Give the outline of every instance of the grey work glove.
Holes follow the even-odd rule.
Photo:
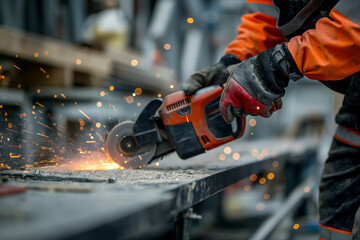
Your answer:
[[[244,61],[236,66],[231,73],[221,97],[219,108],[224,120],[229,123],[232,122],[235,116],[244,117],[249,114],[252,115],[258,115],[266,118],[271,116],[273,112],[282,107],[282,103],[281,99],[285,93],[285,89],[291,79],[295,81],[303,77],[298,69],[292,57],[288,51],[286,44],[277,45],[273,48],[264,51],[259,54]]]
[[[201,70],[193,74],[182,83],[182,89],[186,95],[191,95],[200,89],[208,86],[218,84],[222,84],[226,82],[228,78],[230,73],[227,68],[231,65],[233,65],[241,62],[241,60],[234,55],[230,54],[227,54],[222,57],[218,63],[214,65]]]

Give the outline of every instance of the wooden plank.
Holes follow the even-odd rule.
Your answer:
[[[15,58],[16,57],[20,59],[47,65],[51,65],[59,67],[69,67],[76,71],[89,73],[93,75],[106,76],[110,75],[111,71],[111,65],[106,56],[100,52],[83,47],[77,46],[58,40],[22,31],[1,26],[0,29],[0,53],[3,55]]]

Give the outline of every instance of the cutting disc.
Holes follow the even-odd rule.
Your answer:
[[[135,123],[131,121],[126,121],[115,126],[111,131],[108,136],[106,143],[106,149],[108,153],[114,161],[123,167],[128,168],[139,168],[144,166],[148,164],[152,159],[155,153],[156,149],[156,143],[154,143],[143,146],[138,147],[136,141],[135,137],[133,135],[133,127]]]

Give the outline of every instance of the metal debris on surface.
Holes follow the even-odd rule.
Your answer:
[[[1,178],[16,179],[29,180],[50,181],[60,181],[81,182],[102,183],[114,183],[116,182],[116,178],[111,177],[107,178],[98,178],[80,177],[64,176],[48,175],[34,174],[14,173],[0,173]]]
[[[43,185],[27,186],[27,189],[32,190],[48,191],[57,192],[70,192],[87,193],[92,191],[93,189],[92,187],[88,186],[68,186],[64,185],[60,186],[61,185],[46,184],[48,185]]]

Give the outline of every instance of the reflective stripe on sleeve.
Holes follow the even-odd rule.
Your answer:
[[[334,136],[336,139],[347,144],[352,145],[350,146],[360,147],[360,133],[357,132],[349,128],[341,126],[338,126],[338,127]]]
[[[298,30],[311,15],[313,13],[320,7],[324,0],[311,0],[296,16],[287,23],[281,26],[277,25],[278,28],[284,36],[290,35],[291,34]]]
[[[359,25],[360,25],[360,13],[359,15],[360,7],[360,1],[358,0],[340,0],[335,6],[334,8],[344,16],[355,23]]]
[[[278,18],[279,14],[274,5],[273,5],[266,3],[262,3],[247,1],[246,7],[249,13],[259,13],[257,12],[263,13],[269,16],[274,18]]]
[[[351,240],[352,236],[352,233],[347,231],[342,230],[330,227],[320,224],[319,235],[320,239],[329,240]]]

